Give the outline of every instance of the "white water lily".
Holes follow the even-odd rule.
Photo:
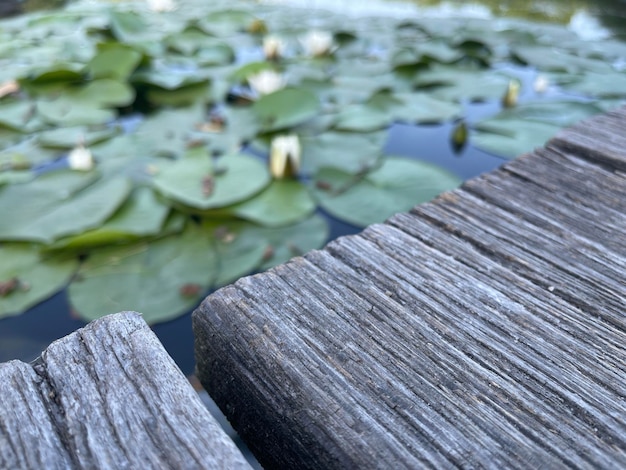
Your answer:
[[[174,0],[147,0],[148,6],[151,11],[158,12],[167,12],[175,10],[177,6]]]
[[[299,171],[301,160],[301,147],[299,139],[297,135],[282,135],[272,139],[271,143],[270,158],[269,160],[270,172],[274,178],[279,179],[295,176]]]
[[[272,70],[264,70],[256,74],[248,77],[247,80],[250,85],[255,92],[260,95],[267,95],[283,88],[286,83],[284,77],[279,73]]]
[[[269,60],[276,60],[282,57],[285,48],[285,44],[283,40],[275,36],[266,36],[263,40],[263,49],[265,58]]]
[[[80,144],[71,151],[68,155],[68,163],[70,168],[74,170],[84,171],[88,171],[94,168],[95,164],[91,151],[87,148],[84,147],[84,145]]]
[[[332,34],[326,31],[314,30],[308,32],[306,36],[301,41],[308,56],[319,57],[330,53],[333,46],[333,38]]]
[[[536,93],[543,93],[548,90],[549,82],[548,78],[543,75],[538,75],[534,81],[533,87]]]

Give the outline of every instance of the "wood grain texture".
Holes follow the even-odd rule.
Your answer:
[[[196,393],[139,314],[131,311],[105,317],[51,344],[32,365],[16,361],[0,364],[0,394],[2,401],[0,412],[0,468],[14,469],[57,468],[103,469],[146,468],[204,469],[249,468],[244,458],[205,408]]]
[[[245,278],[209,296],[193,315],[199,378],[266,468],[590,468],[626,468],[626,178],[620,167],[626,153],[626,139],[620,150],[621,136],[609,141],[563,140],[577,131],[571,129],[543,149],[516,159],[502,168],[467,182],[460,188],[354,236],[340,238],[329,245],[262,274]],[[622,109],[576,126],[588,140],[599,123],[626,137],[626,120]],[[607,153],[595,159],[603,145]]]

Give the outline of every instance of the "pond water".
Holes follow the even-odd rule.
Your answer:
[[[404,19],[420,18],[427,16],[441,20],[452,19],[458,24],[458,18],[487,19],[506,15],[531,19],[538,22],[551,21],[565,25],[582,40],[599,42],[605,40],[615,45],[625,32],[623,17],[625,8],[623,2],[538,2],[534,4],[527,2],[433,2],[428,1],[400,2],[356,2],[348,0],[308,0],[301,3],[320,17],[319,25],[324,26],[330,15],[339,10],[343,14],[358,17],[386,15]],[[472,140],[455,150],[449,138],[460,121],[446,118],[443,122],[422,124],[394,123],[388,128],[382,152],[386,155],[395,155],[432,163],[444,168],[463,180],[497,168],[506,161],[506,157],[480,149]],[[72,315],[66,292],[61,291],[23,314],[0,319],[0,362],[12,359],[32,360],[52,341],[86,324]],[[556,101],[566,98],[586,105],[589,100],[584,93],[566,89],[569,82],[559,75],[565,88],[555,85],[547,91],[537,91],[534,86],[540,73],[535,65],[525,66],[509,62],[493,64],[493,69],[514,76],[521,85],[520,102],[537,100]],[[173,320],[156,324],[152,327],[168,351],[186,374],[193,374],[193,339],[191,329],[190,312]],[[479,100],[461,99],[463,120],[470,126],[498,113],[502,108],[500,99],[489,98]],[[317,209],[329,223],[329,239],[358,232],[360,228],[331,215],[325,210]],[[261,7],[266,8],[298,5],[298,0],[264,0]],[[599,105],[598,110],[611,106],[622,98],[609,93]],[[618,69],[626,62],[626,58],[615,54],[613,68]],[[238,59],[241,63],[249,52],[243,45],[239,52]],[[251,145],[251,153],[259,153],[258,146]],[[607,58],[593,58],[597,62],[604,62]],[[520,3],[525,5],[523,10],[518,7]],[[548,71],[557,73],[554,67]],[[263,142],[260,147],[263,154]]]

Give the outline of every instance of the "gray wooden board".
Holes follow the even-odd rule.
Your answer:
[[[623,109],[578,125],[585,139],[566,141],[575,131],[564,131],[546,147],[512,161],[500,169],[465,183],[462,187],[356,235],[338,239],[327,246],[262,274],[245,278],[209,296],[193,315],[199,378],[262,463],[268,467],[297,468],[626,468],[626,176],[622,170],[626,147],[626,121]],[[592,143],[592,132],[601,123],[621,136]],[[595,158],[604,145],[608,155]]]
[[[104,317],[51,344],[33,364],[12,361],[0,364],[0,469],[46,469],[87,468],[91,469],[158,468],[205,469],[250,468],[238,449],[205,408],[196,393],[139,314],[130,311]]]

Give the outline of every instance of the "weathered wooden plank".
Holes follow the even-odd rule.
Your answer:
[[[200,401],[196,393],[139,314],[132,312],[124,312],[98,320],[50,345],[32,366],[16,361],[0,365],[0,394],[3,398],[3,406],[0,410],[0,468],[13,468],[249,468],[247,462]]]
[[[555,147],[587,158],[594,162],[604,164],[611,168],[626,172],[626,154],[624,150],[626,146],[626,107],[622,107],[607,113],[598,115],[573,126],[560,132],[548,143],[548,147]]]
[[[367,468],[474,467],[497,468],[617,468],[626,466],[626,255],[626,178],[614,164],[620,153],[593,162],[593,152],[581,156],[559,144],[525,156],[450,193],[352,237],[346,237],[266,273],[241,280],[208,297],[193,315],[199,378],[265,466],[291,468]]]
[[[0,395],[2,399],[0,410],[0,468],[11,469],[33,469],[38,468],[63,469],[72,467],[72,460],[62,441],[61,437],[57,432],[54,418],[48,411],[47,398],[51,392],[48,385],[33,369],[30,365],[17,361],[0,364]]]

